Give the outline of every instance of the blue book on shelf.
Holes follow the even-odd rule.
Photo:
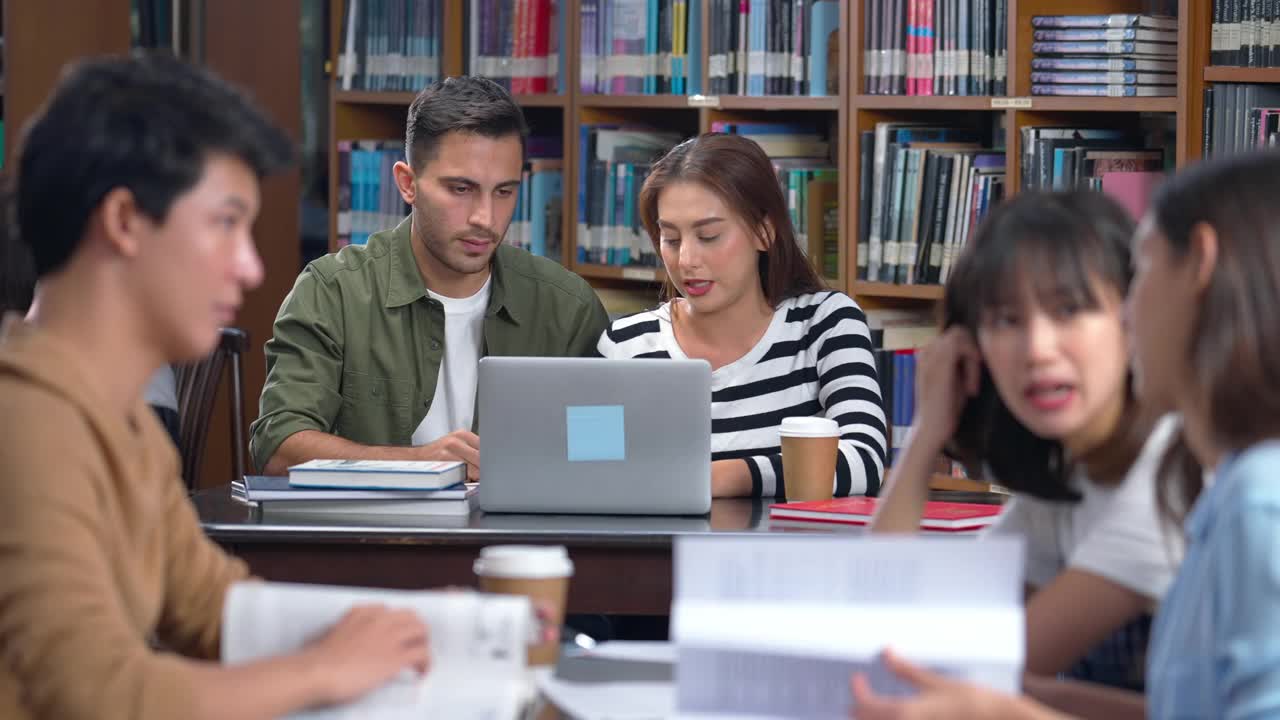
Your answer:
[[[688,94],[702,94],[702,67],[701,26],[702,22],[701,9],[701,0],[686,0],[686,51],[685,55],[686,81],[684,92]]]
[[[532,173],[531,188],[530,253],[541,256],[548,256],[548,205],[553,202],[558,202],[562,192],[562,173],[558,170],[545,170]]]
[[[830,35],[839,30],[839,5],[833,0],[822,0],[813,3],[811,11],[809,47],[809,96],[827,96],[828,53],[827,49]]]

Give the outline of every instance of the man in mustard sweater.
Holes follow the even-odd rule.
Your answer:
[[[266,718],[355,698],[411,666],[424,670],[428,660],[427,630],[413,614],[376,607],[355,608],[322,637],[294,655],[233,667],[217,665],[223,601],[230,584],[247,576],[245,565],[223,553],[204,536],[180,482],[178,456],[141,394],[148,380],[163,363],[190,361],[207,353],[263,272],[250,232],[259,204],[259,179],[288,160],[288,140],[237,92],[202,70],[161,55],[94,60],[71,69],[26,133],[16,166],[19,235],[32,251],[40,281],[30,319],[11,312],[0,327],[0,718]]]

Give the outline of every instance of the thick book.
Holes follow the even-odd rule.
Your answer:
[[[863,525],[869,524],[874,515],[877,505],[877,499],[868,497],[847,497],[821,501],[775,503],[770,506],[770,519],[840,524]],[[962,531],[977,530],[991,525],[998,518],[1003,505],[993,504],[928,501],[920,525],[921,529],[939,531]]]
[[[1058,29],[1042,29],[1033,31],[1033,40],[1038,41],[1139,41],[1169,43],[1173,44],[1177,42],[1177,31],[1155,30],[1128,28],[1120,29],[1060,28]]]
[[[1101,55],[1177,57],[1177,45],[1172,43],[1160,43],[1116,40],[1114,41],[1032,41],[1032,53],[1039,55],[1055,54],[1074,55]]]
[[[1056,57],[1054,58],[1032,58],[1032,71],[1121,72],[1150,72],[1177,73],[1177,60],[1165,60],[1137,57]]]
[[[1159,97],[1176,95],[1176,85],[1132,85],[1098,84],[1033,84],[1031,95],[1060,96],[1125,97]]]
[[[287,514],[291,517],[304,516],[388,516],[407,517],[466,516],[471,514],[478,505],[478,484],[468,489],[461,499],[386,499],[366,500],[362,499],[314,500],[276,500],[260,502],[264,517]]]
[[[1032,16],[1032,28],[1145,28],[1177,31],[1177,17],[1136,14],[1103,14],[1101,15],[1062,15]]]
[[[246,475],[242,482],[233,484],[233,493],[239,499],[251,502],[292,501],[363,501],[408,500],[452,501],[465,499],[473,488],[478,487],[476,483],[456,484],[438,489],[378,489],[310,487],[291,484],[287,476],[262,476]]]
[[[466,475],[465,464],[459,461],[405,461],[317,459],[289,467],[289,485],[299,487],[365,489],[438,489],[450,487],[464,482]]]
[[[1032,84],[1084,84],[1093,85],[1097,84],[1136,85],[1176,85],[1177,77],[1176,73],[1116,72],[1060,71],[1040,71],[1032,70],[1031,75]]]

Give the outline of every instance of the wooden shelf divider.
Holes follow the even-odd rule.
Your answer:
[[[1280,83],[1280,67],[1257,68],[1253,67],[1209,66],[1204,68],[1203,78],[1207,82],[1260,83]]]

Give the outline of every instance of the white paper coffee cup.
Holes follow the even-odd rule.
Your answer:
[[[562,624],[567,600],[569,581],[575,569],[565,546],[509,545],[496,545],[483,548],[472,566],[483,592],[523,595],[546,604],[552,613],[550,621],[556,628]],[[527,660],[530,665],[553,665],[559,660],[559,641],[553,640],[529,647]]]
[[[811,416],[809,417],[794,417],[784,418],[780,426],[779,431],[781,437],[815,438],[840,437],[840,428],[838,422],[828,418]]]
[[[789,417],[782,420],[779,430],[783,459],[783,476],[787,502],[828,500],[832,497],[840,431],[839,424],[833,420],[821,417]]]

